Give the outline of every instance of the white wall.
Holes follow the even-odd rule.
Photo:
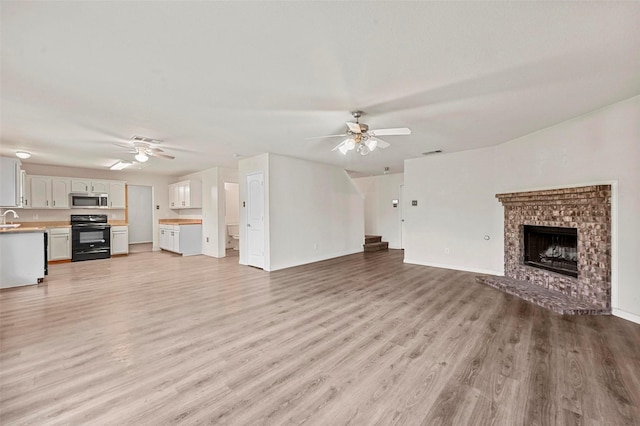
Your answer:
[[[403,204],[405,224],[405,262],[493,274],[503,274],[503,245],[501,205],[495,200],[494,167],[494,148],[450,154],[444,154],[405,161],[404,200]],[[418,206],[412,206],[412,200],[417,200]],[[489,241],[483,238],[489,234]]]
[[[89,178],[124,181],[133,185],[151,186],[153,195],[153,250],[159,250],[157,225],[160,218],[173,218],[178,217],[177,213],[169,209],[168,200],[168,184],[174,181],[173,177],[126,170],[116,171],[31,164],[22,162],[22,169],[26,171],[27,175],[36,175]],[[28,209],[21,215],[20,220],[29,221],[68,221],[70,214],[95,213],[95,210],[75,209],[71,210],[43,209]],[[124,210],[109,210],[109,218],[117,220],[125,220]],[[32,216],[38,214],[38,219]]]
[[[354,253],[362,251],[364,232],[364,202],[362,196],[346,172],[341,168],[278,155],[269,154],[269,198],[270,256],[269,270],[275,270]]]
[[[404,174],[400,173],[397,174],[391,174],[359,178],[353,179],[353,182],[364,196],[365,204],[365,233],[368,235],[378,235],[382,236],[382,240],[389,242],[389,248],[401,249],[401,206],[393,207],[392,200],[396,199],[400,199],[400,187],[404,180]]]
[[[640,148],[640,100],[639,96],[492,148],[448,154],[405,161],[405,204],[416,198],[419,202],[418,207],[407,207],[405,227],[406,231],[405,262],[503,274],[503,208],[494,195],[500,193],[584,185],[617,181],[617,195],[614,199],[612,224],[615,232],[612,249],[613,263],[613,282],[612,303],[615,314],[640,323],[640,261]],[[488,241],[482,239],[485,234],[492,238]]]

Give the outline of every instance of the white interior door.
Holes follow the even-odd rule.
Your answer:
[[[264,268],[264,251],[265,247],[264,228],[264,176],[262,172],[247,175],[247,192],[248,196],[247,203],[247,261],[249,265],[261,268]]]

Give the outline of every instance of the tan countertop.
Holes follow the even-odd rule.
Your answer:
[[[47,229],[45,227],[27,226],[19,226],[21,227],[13,228],[4,228],[0,229],[0,234],[15,233],[31,233],[40,232],[44,233]]]
[[[43,221],[23,222],[17,221],[14,223],[20,223],[22,227],[31,227],[58,228],[71,227],[69,221]]]
[[[21,228],[26,227],[33,227],[56,228],[60,228],[71,227],[70,221],[43,221],[23,222],[17,221],[13,223],[21,223]],[[128,226],[128,223],[124,220],[109,220],[108,223],[113,226]]]
[[[159,219],[159,224],[172,225],[185,225],[198,224],[202,224],[202,220],[200,219]]]

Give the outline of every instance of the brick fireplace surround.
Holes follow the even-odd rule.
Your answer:
[[[611,314],[611,185],[595,185],[573,188],[501,194],[496,195],[505,208],[504,225],[505,277],[486,276],[478,277],[478,281],[562,314],[577,315],[598,315]],[[578,228],[578,277],[576,278],[529,266],[524,264],[523,225]]]

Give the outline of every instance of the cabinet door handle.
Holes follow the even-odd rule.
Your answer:
[[[55,200],[53,200],[53,206],[55,206]]]
[[[50,201],[46,200],[46,206],[49,206],[49,202]]]

